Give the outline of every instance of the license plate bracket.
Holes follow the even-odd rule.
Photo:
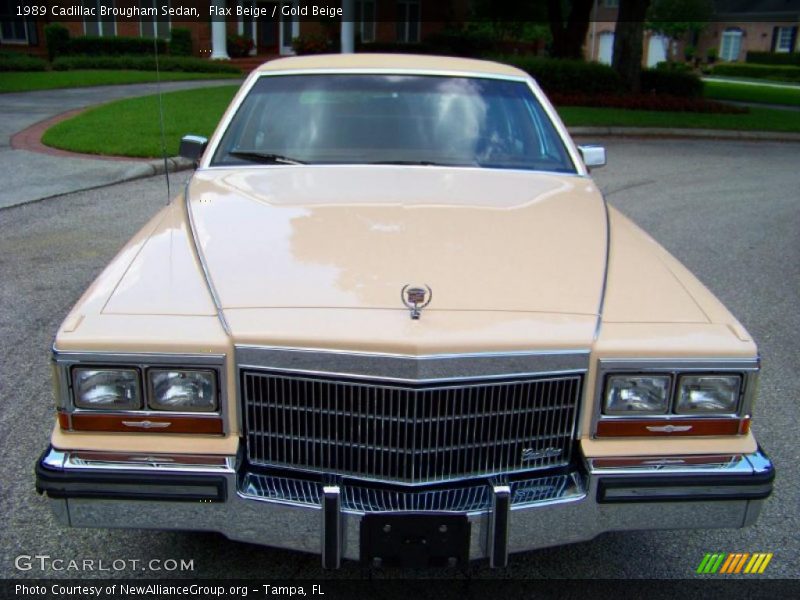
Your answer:
[[[471,525],[466,515],[448,514],[423,514],[415,513],[393,514],[376,513],[364,515],[360,527],[361,559],[364,564],[374,564],[378,558],[381,565],[395,567],[414,567],[467,565],[469,557],[469,548]]]

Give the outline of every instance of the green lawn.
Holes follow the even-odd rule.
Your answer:
[[[749,114],[717,114],[678,112],[638,111],[619,109],[584,107],[560,107],[558,111],[567,126],[617,126],[671,128],[691,128],[760,131],[800,132],[800,111],[760,108],[751,108]]]
[[[73,71],[14,72],[0,72],[0,93],[17,92],[50,89],[155,82],[157,74],[153,71],[117,70],[112,71],[102,70],[75,70]],[[242,76],[233,74],[162,71],[160,77],[162,81],[175,81],[190,80],[236,78]]]
[[[800,106],[800,86],[792,88],[783,88],[746,84],[733,82],[704,81],[704,97],[719,100],[729,100],[767,104]]]
[[[112,102],[87,111],[73,118],[55,125],[46,131],[42,141],[49,146],[84,153],[142,157],[161,157],[161,138],[158,96],[152,95]],[[213,132],[223,112],[239,86],[218,87],[163,93],[164,122],[168,155],[177,155],[180,137],[189,133],[208,136]]]
[[[95,108],[54,126],[45,133],[42,141],[47,145],[76,152],[143,157],[161,157],[161,137],[158,114],[158,97],[154,95],[117,101]],[[621,126],[781,131],[800,132],[800,112],[758,108],[751,109],[750,113],[741,115],[665,112],[579,107],[560,107],[558,111],[568,126]],[[177,155],[180,136],[189,133],[210,136],[236,90],[236,86],[219,87],[166,93],[163,98],[168,155]]]

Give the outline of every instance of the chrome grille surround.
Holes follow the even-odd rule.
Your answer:
[[[416,485],[526,472],[569,464],[588,353],[514,353],[510,355],[451,355],[424,357],[335,353],[322,351],[265,349],[260,357],[256,348],[237,348],[237,361],[240,371],[239,383],[248,462],[255,465],[277,467],[370,480]]]

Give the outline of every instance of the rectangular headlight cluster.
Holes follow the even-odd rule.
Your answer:
[[[74,403],[77,408],[100,410],[144,410],[178,412],[213,412],[218,409],[216,373],[212,370],[195,369],[147,368],[144,375],[146,386],[142,385],[140,369],[93,367],[72,369]]]
[[[603,394],[603,415],[615,416],[680,415],[732,415],[738,411],[742,379],[741,374],[679,374],[673,386],[673,374],[615,374],[607,377]]]

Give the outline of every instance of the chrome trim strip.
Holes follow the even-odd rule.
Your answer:
[[[598,339],[601,331],[603,314],[608,281],[610,261],[611,243],[611,229],[609,209],[608,203],[605,194],[601,194],[605,217],[606,233],[604,272],[597,312],[597,319],[593,337],[595,343]]]
[[[191,366],[200,364],[223,365],[227,354],[172,353],[136,353],[93,351],[62,351],[53,346],[52,350],[53,358],[58,364],[68,364],[89,362],[114,363],[121,363],[137,365],[156,366],[164,365]]]
[[[119,472],[128,471],[139,471],[144,475],[161,473],[165,471],[174,472],[221,474],[234,474],[236,470],[236,456],[217,456],[225,461],[221,464],[201,464],[196,462],[197,455],[186,455],[187,460],[196,459],[191,462],[181,462],[180,455],[170,454],[168,458],[157,455],[145,455],[131,457],[132,453],[125,452],[117,453],[112,452],[108,453],[111,457],[115,454],[119,455],[118,459],[110,458],[106,460],[89,460],[82,458],[80,451],[64,451],[52,448],[42,459],[43,464],[52,469],[58,469],[66,472],[77,471]]]
[[[205,281],[213,302],[216,308],[218,318],[223,329],[228,336],[231,336],[231,330],[225,316],[220,298],[211,278],[208,266],[198,240],[197,230],[190,202],[189,193],[189,189],[191,180],[189,180],[185,186],[184,197],[184,205],[191,231],[194,251],[203,271]]]
[[[586,466],[592,476],[627,476],[640,477],[650,475],[694,475],[703,474],[707,475],[734,474],[743,475],[752,474],[757,472],[753,467],[751,460],[761,460],[771,468],[771,463],[762,453],[758,452],[748,455],[734,455],[729,461],[721,461],[714,456],[709,457],[708,462],[688,462],[699,460],[697,455],[674,456],[612,457],[587,459]],[[628,458],[632,461],[642,461],[640,466],[628,465],[616,467],[612,466],[598,466],[599,462],[611,459]]]
[[[587,372],[589,365],[589,350],[559,351],[425,355],[417,356],[350,352],[297,348],[238,345],[234,347],[237,369],[265,369],[306,374],[322,374],[358,378],[364,378],[411,383],[437,382],[449,380],[483,379],[542,374],[552,375]]]
[[[756,391],[761,358],[726,358],[704,357],[702,358],[639,358],[629,359],[611,358],[598,360],[593,396],[594,402],[590,435],[596,437],[597,424],[601,419],[605,421],[639,419],[650,419],[662,422],[666,425],[672,420],[729,418],[740,419],[750,417]],[[602,414],[603,393],[607,376],[616,373],[664,373],[672,375],[670,394],[670,411],[672,409],[680,375],[687,373],[705,373],[723,372],[739,373],[743,375],[743,384],[736,413],[726,414],[711,413],[686,415],[688,414],[670,412],[663,414],[634,414],[627,416]]]

